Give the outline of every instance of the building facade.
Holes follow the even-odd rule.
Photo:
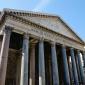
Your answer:
[[[34,12],[29,12],[21,10],[7,9],[2,9],[4,10],[0,12],[0,85],[85,85],[85,76],[83,67],[85,67],[85,44],[83,40],[63,21],[59,16],[47,14],[40,13]],[[82,65],[82,60],[83,62],[84,65]]]

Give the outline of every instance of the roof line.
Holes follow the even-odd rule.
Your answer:
[[[4,8],[3,11],[8,12],[15,12],[19,13],[32,14],[44,16],[53,17],[58,17],[58,15],[46,13],[37,12],[33,11],[31,11],[19,10],[14,9]]]
[[[60,17],[57,19],[60,19],[65,26],[74,34],[75,34],[77,38],[78,38],[83,42],[85,43],[79,36],[68,24]]]

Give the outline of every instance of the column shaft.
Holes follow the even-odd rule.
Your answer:
[[[70,58],[68,63],[70,64],[68,64],[69,70],[70,80],[71,84],[72,84],[74,80],[73,75],[72,67],[72,63],[70,62]]]
[[[85,85],[85,79],[84,72],[81,60],[80,56],[80,52],[81,51],[77,50],[78,60],[80,73],[82,83],[84,84],[82,85]]]
[[[63,60],[64,72],[64,77],[65,85],[70,85],[70,81],[69,72],[67,60],[66,49],[63,45],[62,47],[62,56]]]
[[[52,57],[51,55],[52,63],[52,71],[53,81],[53,85],[59,85],[59,79],[58,70],[57,59],[56,48],[55,44],[52,44],[51,47],[51,53]]]
[[[77,54],[76,53],[75,59],[77,70],[78,75],[79,83],[81,82],[80,72],[79,67]]]
[[[83,57],[84,67],[85,69],[85,52],[83,51],[82,53]]]
[[[75,85],[79,85],[78,80],[78,76],[76,64],[75,59],[74,53],[74,49],[72,48],[70,48],[71,59],[72,63],[72,68],[73,72],[74,80]]]
[[[40,40],[39,45],[39,85],[45,85],[45,67],[44,54],[44,44],[43,40]]]
[[[28,67],[29,55],[29,38],[27,34],[25,34],[23,40],[23,44],[22,53],[21,66],[21,74],[20,85],[28,85],[28,71],[29,71]]]
[[[31,47],[30,50],[30,74],[29,81],[29,85],[35,85],[35,48],[36,44],[32,44],[30,47]]]
[[[11,28],[7,26],[6,28],[5,26],[5,31],[4,32],[2,44],[0,56],[0,85],[5,85],[6,72],[7,66],[8,55],[9,47],[10,40],[11,32]]]

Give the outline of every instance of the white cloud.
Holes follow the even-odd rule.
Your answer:
[[[40,1],[35,7],[33,10],[34,11],[40,11],[44,8],[49,4],[51,0],[40,0]]]

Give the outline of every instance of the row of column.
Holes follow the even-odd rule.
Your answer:
[[[24,38],[23,40],[23,49],[24,47],[23,52],[22,50],[24,56],[21,57],[25,57],[24,58],[22,62],[24,61],[25,62],[21,64],[26,65],[21,67],[23,68],[24,66],[24,70],[25,71],[21,70],[23,75],[21,78],[22,78],[21,81],[21,85],[28,85],[28,81],[29,81],[29,84],[31,85],[35,85],[35,78],[34,74],[35,76],[35,72],[34,70],[36,69],[33,69],[34,67],[31,67],[30,70],[31,71],[30,76],[31,77],[30,80],[31,81],[27,80],[27,82],[26,83],[26,79],[28,79],[28,74],[29,69],[27,69],[28,67],[28,63],[27,65],[29,57],[27,54],[28,54],[29,44],[29,40],[28,38]],[[39,42],[39,85],[45,85],[45,66],[44,51],[44,41],[42,38]],[[59,85],[59,80],[58,65],[57,60],[56,47],[56,43],[52,42],[51,45],[51,53],[52,67],[52,71],[53,85]],[[62,45],[62,54],[64,69],[64,81],[65,85],[70,85],[70,80],[69,71],[68,64],[67,60],[66,47]],[[75,85],[79,85],[78,75],[77,70],[75,59],[74,53],[74,49],[72,48],[70,48],[70,52],[71,56],[72,66],[74,78],[74,83]],[[83,85],[85,84],[83,68],[82,67],[80,56],[80,52],[81,51],[77,50],[79,66],[81,77]],[[34,66],[36,65],[32,62],[36,61],[32,58],[34,60],[32,60],[30,64],[34,64],[32,65]],[[35,55],[35,54],[33,55],[33,52],[31,55],[31,57],[34,57]],[[32,47],[32,52],[34,51],[35,51],[34,47],[33,49]],[[25,39],[26,42],[24,42]],[[25,58],[26,56],[26,60]],[[23,80],[23,84],[22,82]],[[27,63],[26,62],[27,60]]]
[[[4,33],[2,44],[0,58],[0,85],[5,85],[6,71],[7,66],[8,54],[9,48],[10,38],[11,32],[12,30],[8,27],[6,27]],[[22,56],[21,67],[21,78],[20,85],[28,85],[28,77],[29,69],[28,65],[29,61],[29,36],[26,34],[25,33],[23,40]],[[39,42],[39,85],[45,85],[45,63],[44,59],[45,61],[44,56],[44,41],[42,38]],[[57,58],[56,47],[56,43],[52,42],[51,45],[51,52],[52,68],[53,72],[52,73],[53,81],[53,85],[59,85],[59,78],[58,67]],[[69,71],[68,64],[67,60],[66,47],[62,45],[62,54],[64,70],[64,77],[65,85],[70,85],[70,80]],[[78,78],[77,68],[76,65],[74,53],[74,49],[72,48],[70,48],[71,59],[72,61],[72,66],[74,78],[74,81],[75,85],[79,85]],[[81,79],[83,83],[83,85],[85,85],[85,81],[83,69],[81,63],[80,55],[80,51],[78,50],[77,49],[78,59],[79,69],[80,71]],[[34,85],[33,82],[35,81],[33,81],[35,77],[36,76],[32,76],[33,80],[30,80],[30,85]],[[85,59],[85,54],[83,55],[84,57]],[[33,70],[32,68],[31,71]],[[34,63],[34,60],[33,61]]]

